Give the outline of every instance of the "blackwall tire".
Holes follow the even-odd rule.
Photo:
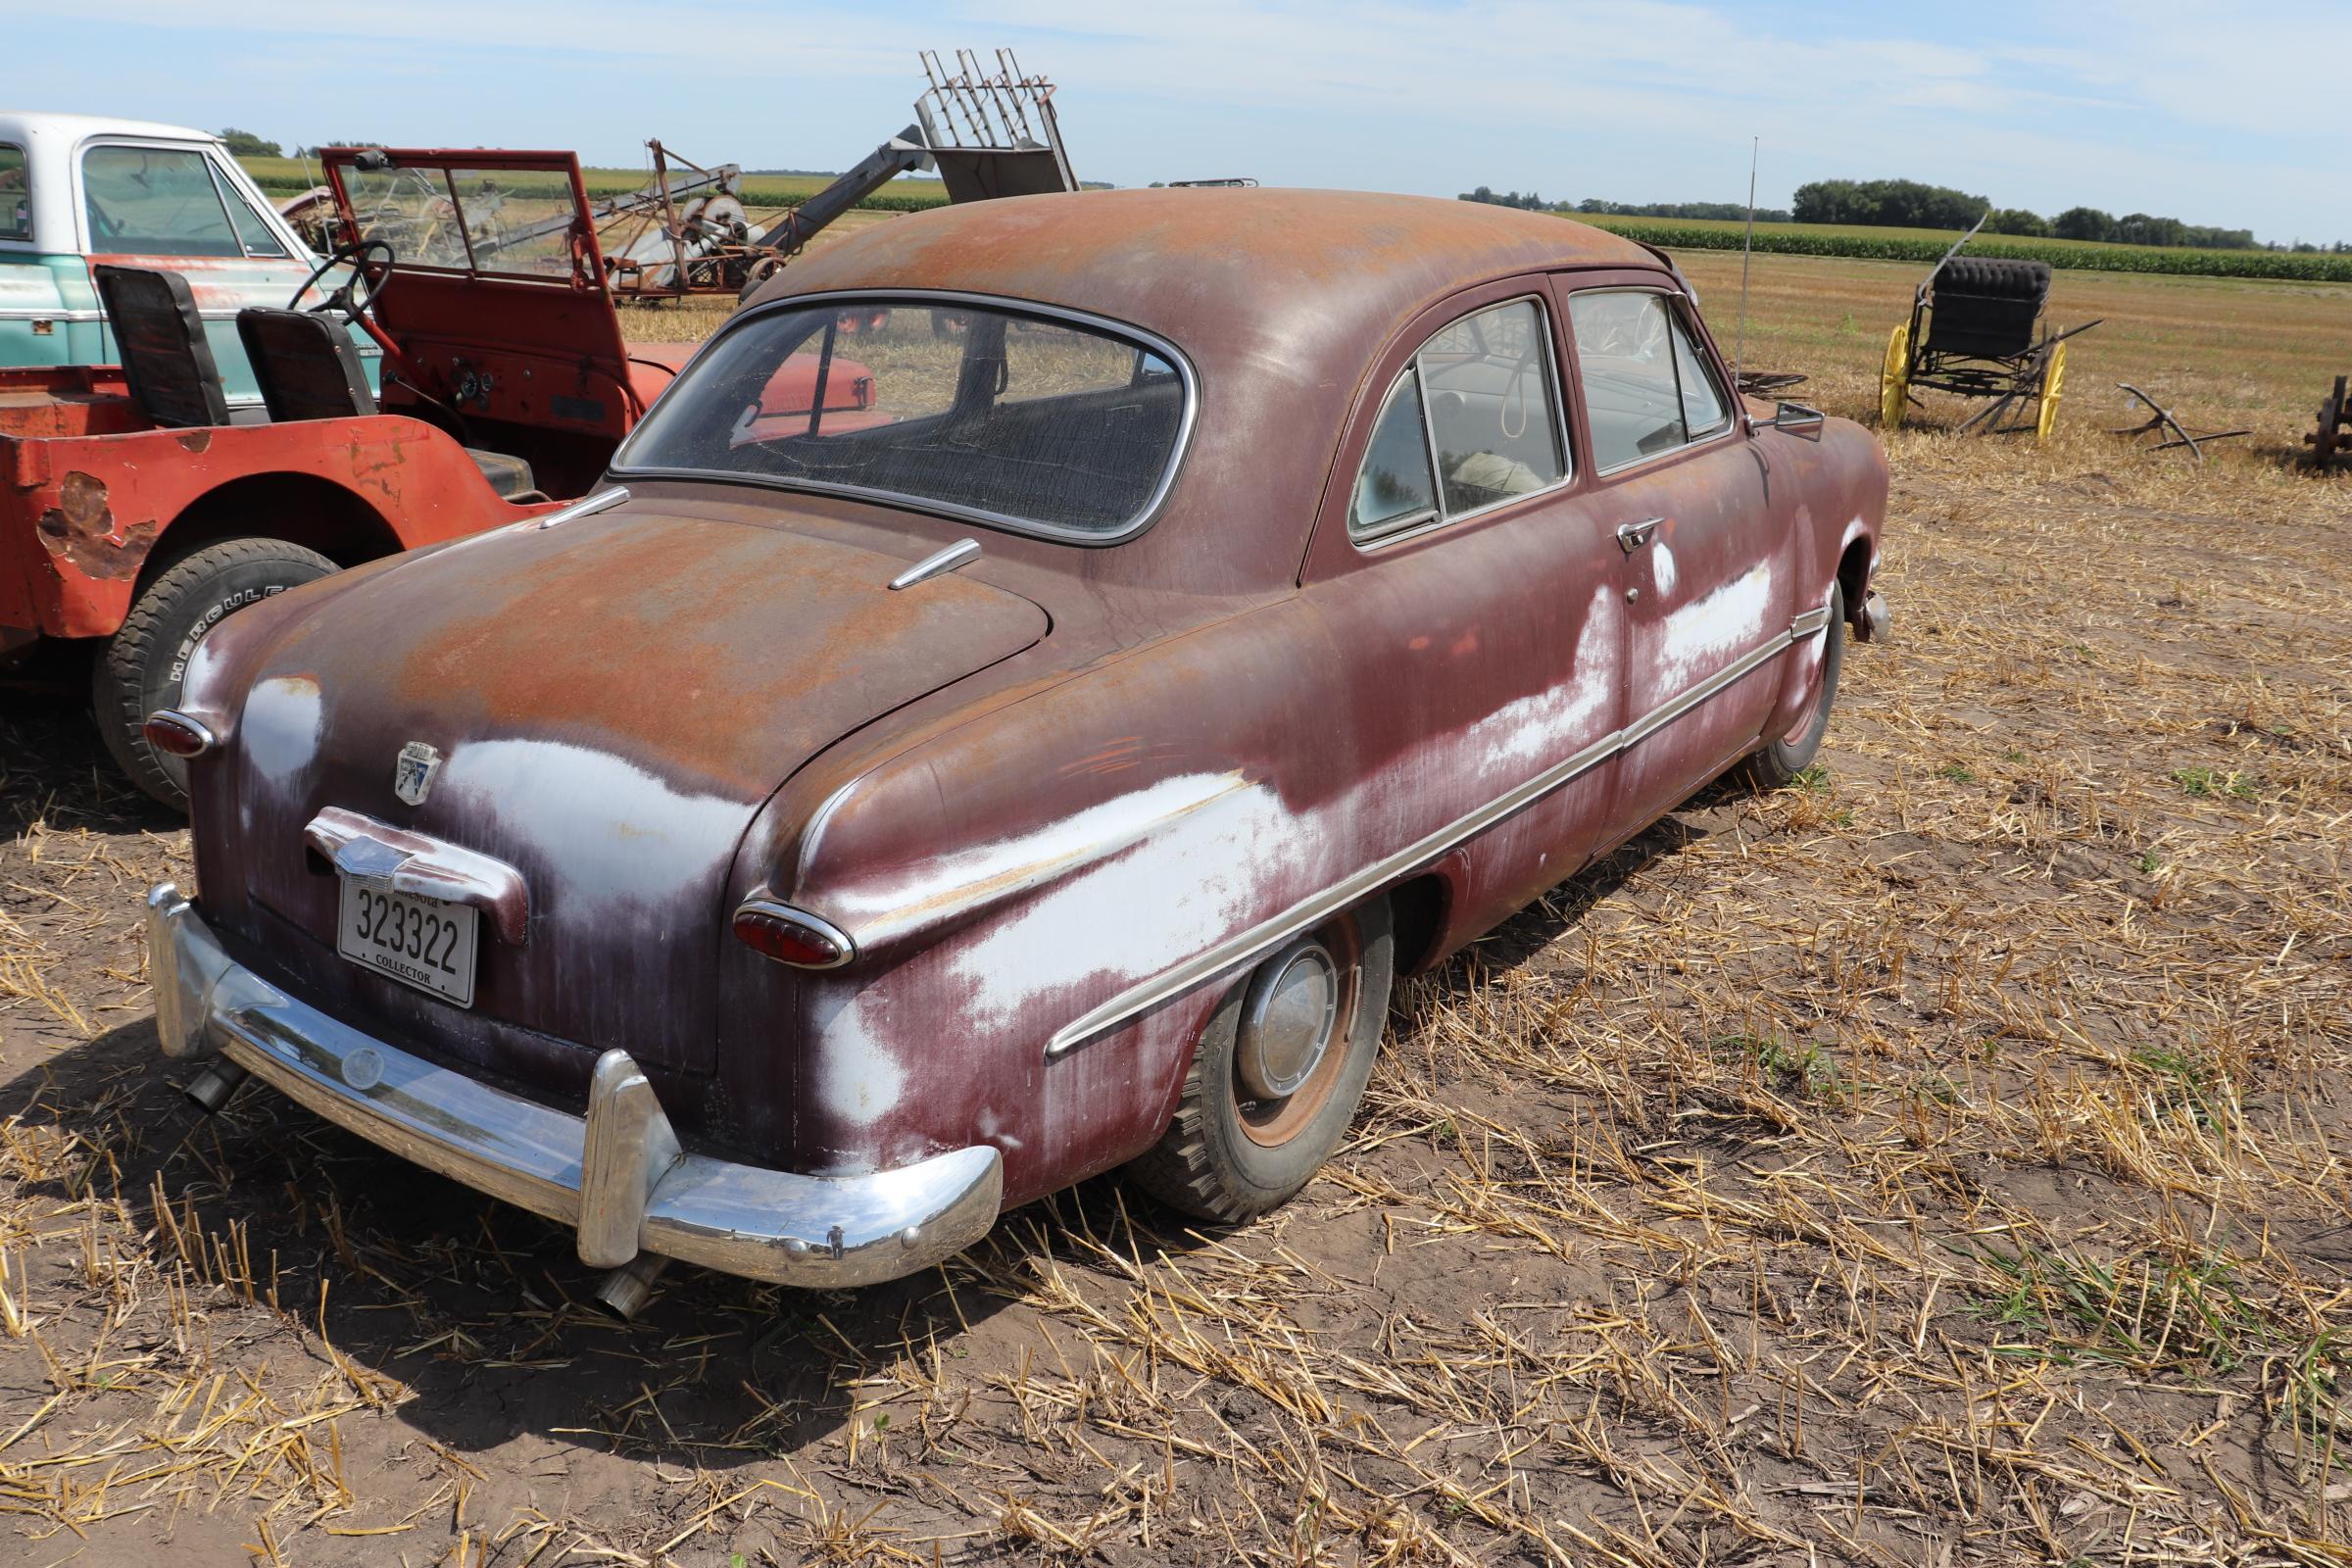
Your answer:
[[[1234,985],[1201,1032],[1175,1115],[1159,1144],[1126,1167],[1140,1186],[1174,1208],[1202,1219],[1228,1223],[1250,1219],[1281,1205],[1301,1189],[1344,1141],[1378,1054],[1394,979],[1394,928],[1387,901],[1380,898],[1337,917],[1313,934],[1321,945],[1350,954],[1354,971],[1347,1018],[1335,1022],[1325,1057],[1329,1082],[1311,1081],[1285,1102],[1250,1102],[1236,1066],[1241,1020],[1252,982],[1273,958]],[[1290,1104],[1313,1094],[1311,1105]]]
[[[1936,279],[1935,287],[1974,296],[2037,300],[2047,295],[2052,273],[2047,264],[2033,261],[1962,256],[1944,263]]]
[[[92,664],[92,698],[95,719],[107,749],[133,782],[159,802],[185,810],[185,762],[157,752],[140,733],[146,716],[156,709],[176,706],[188,659],[199,642],[226,615],[273,594],[335,572],[336,564],[317,552],[272,538],[243,538],[220,542],[194,551],[166,569],[137,596],[123,623]]]
[[[1833,584],[1819,689],[1803,719],[1791,731],[1751,755],[1743,765],[1746,778],[1758,790],[1767,791],[1788,787],[1815,760],[1825,737],[1837,696],[1846,637],[1844,601],[1841,586]]]

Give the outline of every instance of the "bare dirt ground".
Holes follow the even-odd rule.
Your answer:
[[[186,873],[184,833],[115,778],[70,702],[0,698],[0,1561],[375,1564],[941,1562],[1813,1564],[2351,1564],[2352,1063],[2352,483],[2300,478],[2252,452],[2203,468],[2140,459],[2080,420],[2047,449],[1901,433],[1883,584],[1900,617],[1892,644],[1855,649],[1819,774],[1770,798],[1716,789],[1400,996],[1385,1063],[1347,1152],[1290,1208],[1250,1228],[1202,1235],[1107,1179],[1009,1216],[989,1243],[927,1276],[858,1294],[802,1295],[678,1270],[640,1322],[617,1327],[585,1305],[593,1279],[556,1230],[405,1165],[256,1090],[208,1122],[183,1107],[156,1052],[136,910],[149,882]],[[1834,408],[1868,396],[1851,355],[1811,358]]]

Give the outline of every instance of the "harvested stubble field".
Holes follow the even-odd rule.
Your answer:
[[[2352,485],[2288,474],[2263,450],[2149,461],[2102,433],[2082,399],[2050,447],[1901,432],[1885,575],[1898,636],[1855,653],[1819,774],[1768,799],[1715,790],[1400,996],[1386,1060],[1347,1152],[1286,1212],[1231,1234],[1196,1234],[1109,1180],[1010,1216],[989,1243],[929,1276],[855,1295],[801,1296],[689,1272],[625,1329],[585,1305],[592,1278],[551,1228],[413,1170],[258,1092],[200,1123],[156,1058],[135,909],[149,881],[187,872],[184,835],[116,780],[67,702],[0,705],[0,1559],[289,1564],[974,1562],[1796,1564],[2352,1563]],[[2216,422],[2242,410],[2281,443],[2352,333],[2352,297],[2066,275],[2061,314],[2111,317],[2076,357],[2077,387],[2144,378]],[[1750,364],[1814,371],[1821,402],[1859,414],[1912,270],[1760,259]],[[1689,259],[1728,338],[1738,258]]]

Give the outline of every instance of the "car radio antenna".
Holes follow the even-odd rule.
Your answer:
[[[1736,396],[1745,396],[1741,380],[1749,291],[1749,270],[1755,215],[1755,201],[1757,161],[1760,138],[1751,138],[1751,169],[1742,255],[1740,303],[1736,343],[1734,386]]]

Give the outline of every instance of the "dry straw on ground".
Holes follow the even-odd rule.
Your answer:
[[[1901,616],[1893,644],[1857,651],[1820,772],[1770,798],[1713,791],[1404,994],[1355,1141],[1298,1204],[1255,1227],[1200,1235],[1108,1180],[1010,1216],[989,1243],[927,1277],[858,1295],[797,1295],[688,1272],[627,1329],[583,1305],[590,1279],[552,1229],[414,1171],[261,1094],[203,1123],[178,1106],[155,1053],[134,909],[148,881],[186,872],[184,837],[113,779],[67,700],[0,706],[0,1504],[11,1562],[146,1560],[163,1540],[189,1563],[1326,1562],[2345,1564],[2352,1536],[2352,1225],[2345,1172],[2352,825],[2352,487],[2290,475],[2257,450],[2192,466],[2138,458],[2078,417],[2048,449],[1903,432],[1884,585]],[[1869,353],[1814,345],[1794,305],[1761,341],[1837,409],[1867,402]],[[2283,373],[2252,395],[2282,443],[2296,393]]]

